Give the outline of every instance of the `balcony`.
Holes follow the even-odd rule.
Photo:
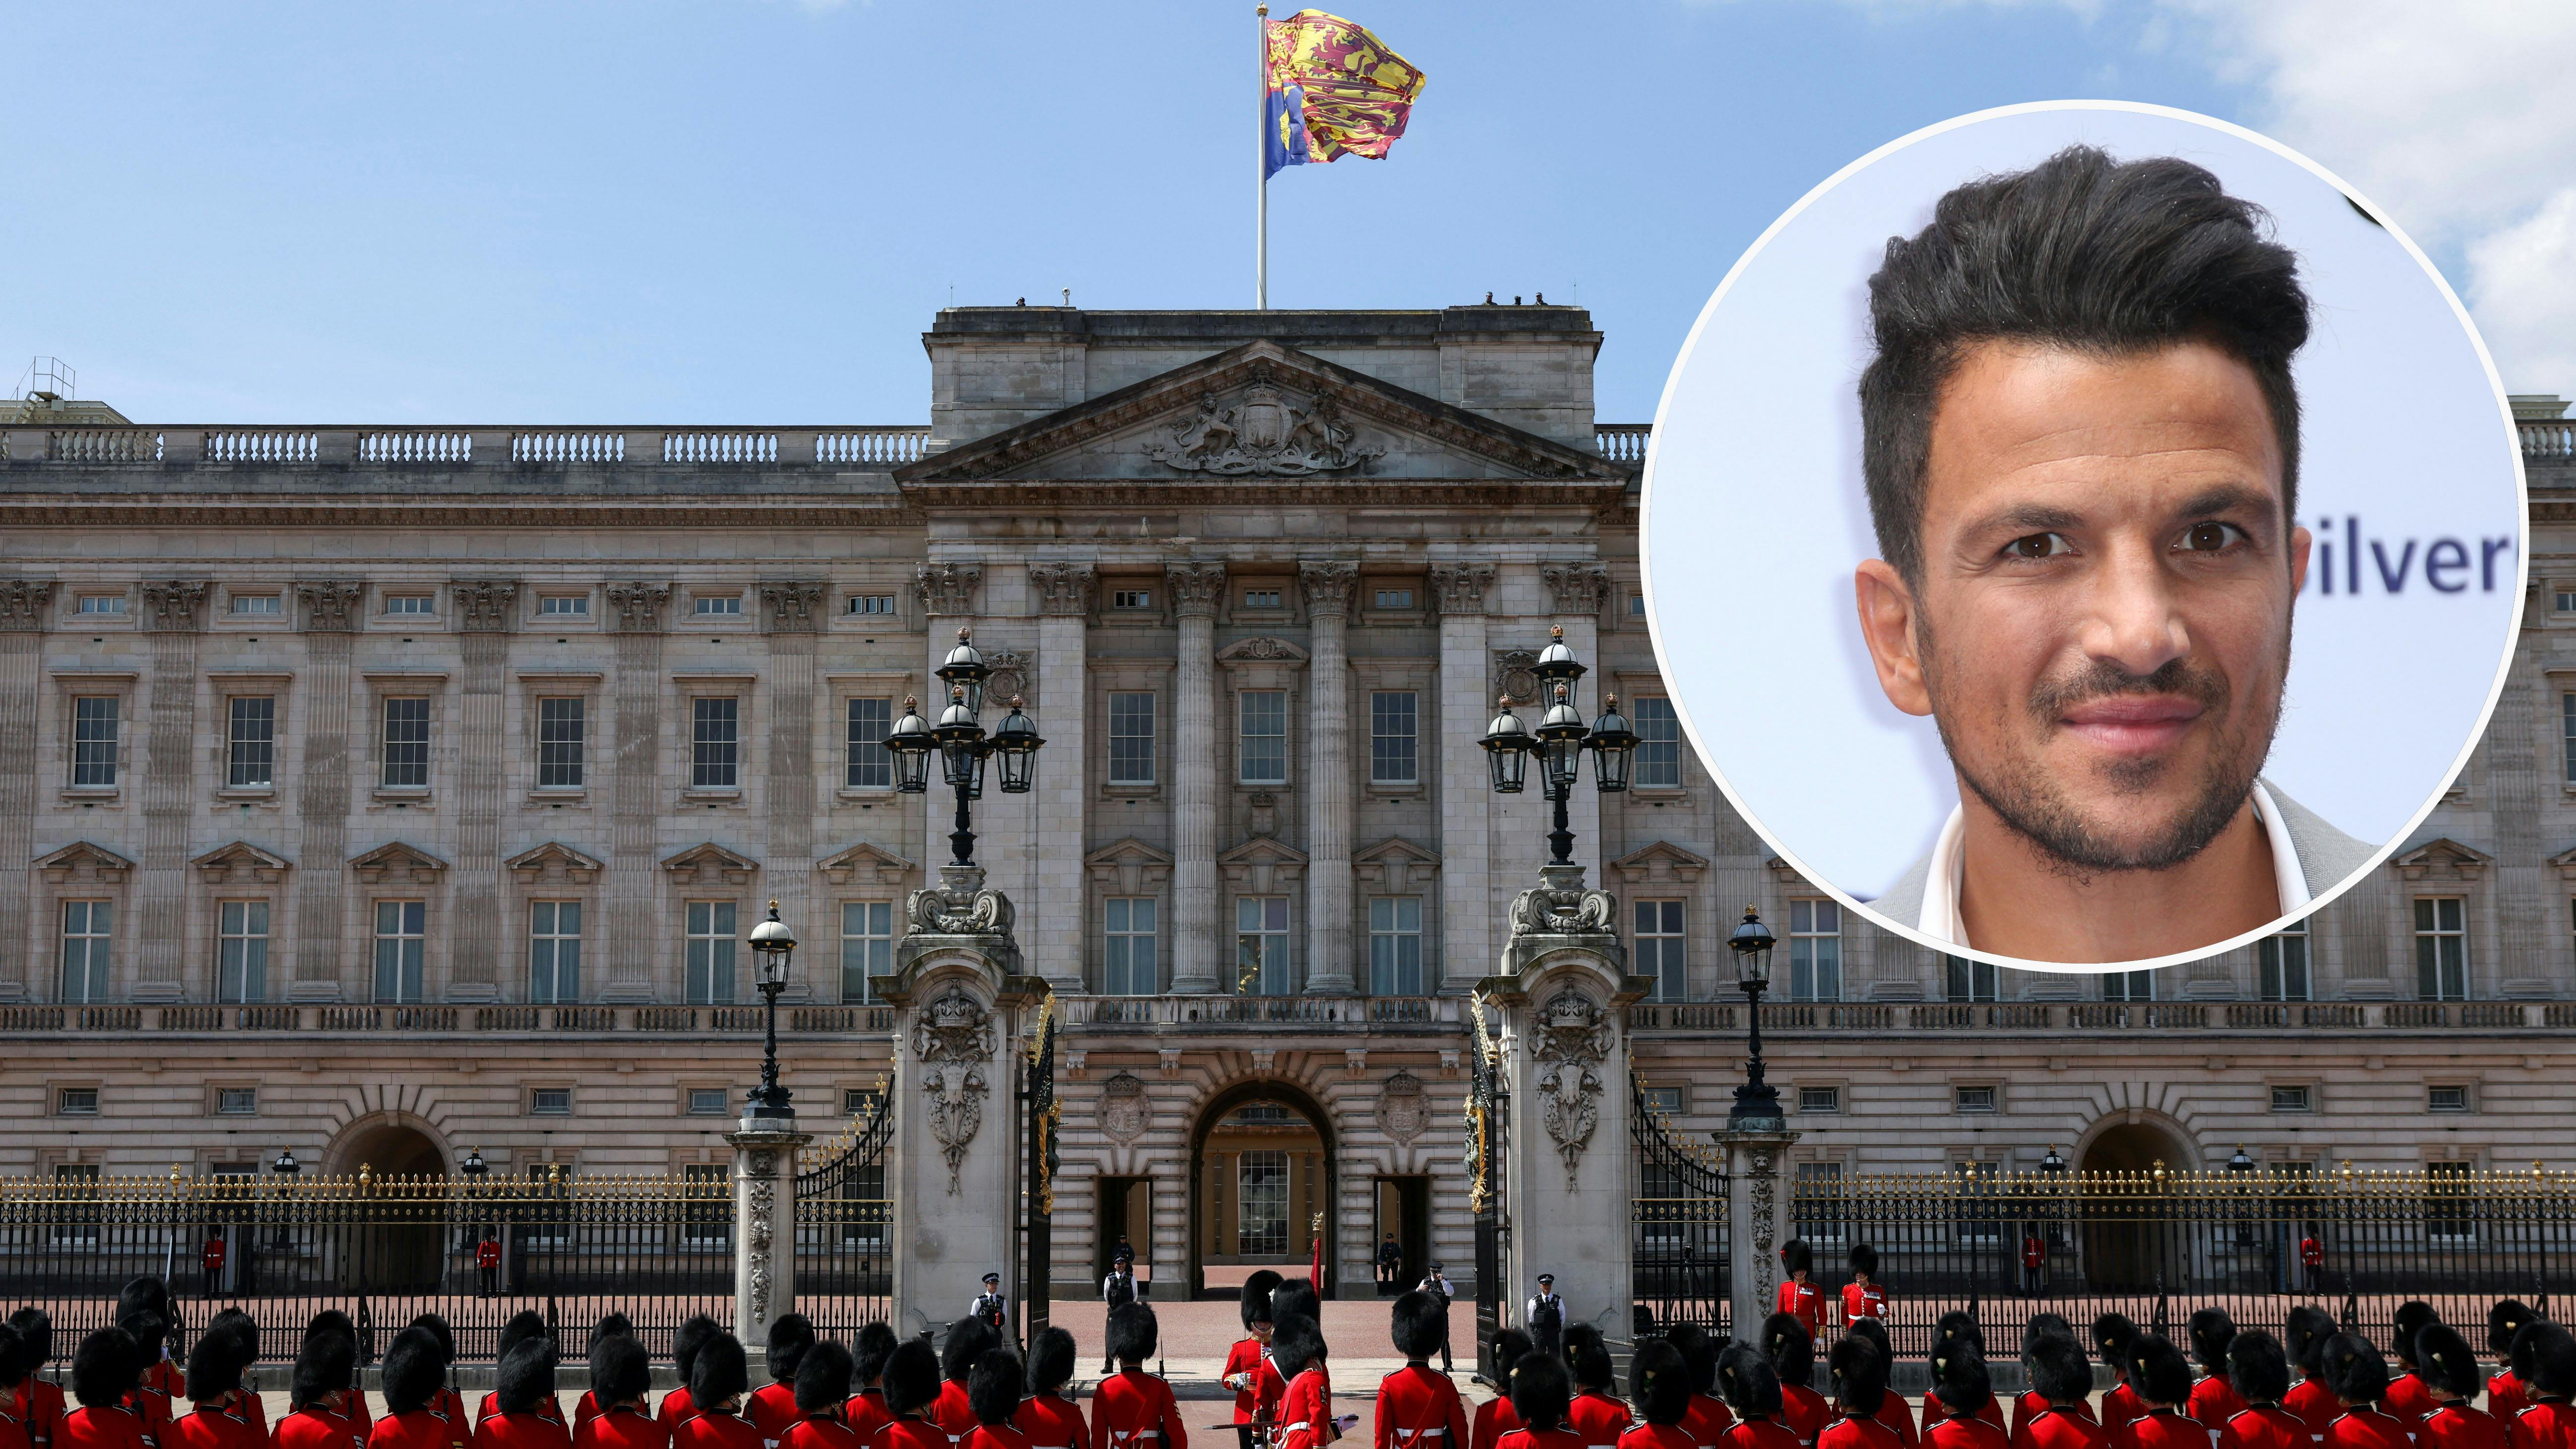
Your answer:
[[[765,1010],[759,1006],[452,1004],[231,1004],[84,1005],[0,1004],[0,1037],[78,1033],[143,1034],[218,1034],[559,1036],[644,1033],[757,1037],[765,1030]],[[783,1035],[887,1036],[894,1030],[894,1010],[885,1006],[781,1004],[778,1022]]]
[[[2423,1031],[2576,1030],[2576,1002],[2392,1002],[2175,1002],[1839,1003],[1767,1003],[1762,1010],[1763,1031],[1780,1035],[1901,1032],[1931,1034],[2049,1033],[2068,1034],[2279,1032],[2284,1030]],[[1641,1003],[1627,1009],[1630,1028],[1639,1033],[1741,1033],[1744,1009],[1735,1003]]]
[[[1356,1034],[1413,1028],[1458,1029],[1465,1019],[1465,999],[1460,997],[1378,997],[1323,995],[1264,996],[1072,996],[1063,999],[1065,1025],[1072,1030],[1185,1033],[1204,1028],[1256,1027],[1302,1034],[1343,1032]]]

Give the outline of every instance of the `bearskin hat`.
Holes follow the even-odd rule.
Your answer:
[[[2513,1372],[2533,1393],[2560,1399],[2576,1398],[2576,1337],[2559,1325],[2537,1317],[2519,1331],[2513,1345]]]
[[[2089,1329],[2096,1357],[2126,1378],[2129,1369],[2130,1351],[2140,1332],[2136,1324],[2126,1316],[2116,1313],[2105,1313],[2094,1320]]]
[[[1527,1430],[1562,1428],[1570,1405],[1570,1387],[1564,1362],[1555,1355],[1534,1351],[1523,1355],[1513,1364],[1509,1374],[1509,1399],[1516,1415]]]
[[[2093,1390],[2093,1369],[2082,1345],[2070,1334],[2045,1334],[2025,1345],[2023,1360],[2033,1390],[2050,1404],[2086,1404]]]
[[[2418,1300],[2409,1300],[2399,1305],[2394,1314],[2391,1351],[2400,1362],[2411,1368],[2420,1364],[2416,1347],[2417,1339],[2424,1329],[2441,1321],[2437,1312],[2429,1303]]]
[[[2290,1373],[2287,1355],[2281,1342],[2264,1330],[2242,1330],[2231,1339],[2225,1353],[2225,1377],[2236,1393],[2250,1404],[2280,1403],[2290,1389]]]
[[[1682,1356],[1694,1393],[1716,1394],[1715,1374],[1718,1351],[1706,1331],[1695,1324],[1675,1324],[1664,1337]]]
[[[1327,1348],[1317,1319],[1301,1314],[1282,1316],[1275,1325],[1270,1351],[1274,1366],[1283,1379],[1292,1379],[1298,1374],[1327,1358]]]
[[[1576,1389],[1609,1393],[1615,1390],[1617,1380],[1615,1366],[1598,1329],[1591,1324],[1580,1323],[1568,1326],[1563,1345],[1571,1380]]]
[[[344,1338],[354,1346],[357,1336],[355,1324],[347,1313],[337,1309],[325,1309],[311,1317],[304,1332],[307,1340],[321,1334]],[[537,1320],[542,1332],[542,1320],[532,1313],[526,1313],[521,1316]]]
[[[2071,1338],[2075,1336],[2073,1326],[2063,1315],[2053,1312],[2042,1312],[2029,1317],[2022,1340],[2024,1354],[2027,1355],[2030,1345],[2039,1338],[2053,1335]]]
[[[1860,1337],[1871,1343],[1878,1353],[1884,1370],[1892,1361],[1892,1351],[1883,1324],[1876,1319],[1864,1318],[1853,1322],[1846,1329],[1846,1337]]]
[[[1863,1274],[1875,1277],[1879,1267],[1879,1254],[1875,1247],[1866,1243],[1855,1244],[1849,1253],[1848,1263],[1851,1271],[1856,1274]]]
[[[1982,1412],[1993,1399],[1991,1375],[1981,1347],[1962,1338],[1956,1338],[1932,1351],[1930,1362],[1932,1384],[1946,1412],[1953,1417],[1972,1418]]]
[[[816,1340],[803,1350],[796,1365],[793,1392],[795,1405],[801,1413],[811,1414],[839,1407],[849,1399],[853,1391],[853,1356],[850,1349],[836,1340]]]
[[[1260,1269],[1249,1275],[1239,1290],[1239,1313],[1242,1324],[1248,1332],[1256,1323],[1272,1323],[1272,1294],[1284,1279],[1274,1270]]]
[[[1715,1374],[1722,1397],[1741,1419],[1776,1419],[1782,1410],[1783,1396],[1780,1380],[1770,1360],[1749,1345],[1730,1345],[1716,1360]]]
[[[330,1394],[347,1390],[354,1383],[356,1349],[354,1335],[345,1336],[326,1330],[309,1331],[296,1357],[290,1381],[290,1405],[296,1408],[321,1402]]]
[[[622,1403],[640,1401],[648,1395],[652,1386],[652,1370],[650,1356],[638,1339],[630,1335],[611,1335],[600,1340],[590,1351],[591,1390],[595,1403],[602,1409]]]
[[[690,1368],[689,1387],[693,1409],[704,1412],[749,1390],[748,1356],[739,1339],[729,1332],[720,1329],[697,1346]]]
[[[971,1367],[968,1382],[969,1406],[979,1424],[1001,1426],[1010,1424],[1021,1403],[1024,1369],[1018,1355],[1008,1347],[995,1347],[980,1355]]]
[[[1945,1343],[1955,1340],[1961,1340],[1974,1345],[1982,1352],[1984,1345],[1981,1327],[1973,1314],[1962,1310],[1952,1310],[1942,1314],[1936,1323],[1933,1341],[1936,1351]],[[1944,1395],[1944,1403],[1949,1402]]]
[[[1532,1351],[1533,1346],[1527,1334],[1521,1330],[1507,1327],[1497,1329],[1491,1344],[1494,1360],[1499,1366],[1507,1397],[1508,1380],[1512,1367],[1524,1356]]]
[[[1052,1392],[1073,1377],[1076,1367],[1076,1343],[1070,1332],[1058,1326],[1050,1326],[1033,1338],[1027,1369],[1027,1386],[1032,1393]]]
[[[166,1320],[159,1314],[147,1309],[138,1309],[122,1314],[117,1325],[135,1340],[139,1367],[158,1363],[162,1357],[162,1347],[167,1331]]]
[[[949,1325],[940,1351],[943,1380],[963,1383],[969,1376],[974,1362],[985,1352],[1001,1344],[1001,1339],[989,1323],[979,1317],[957,1319]]]
[[[2472,1399],[2484,1388],[2484,1373],[2472,1347],[2462,1335],[2448,1326],[2437,1322],[2424,1328],[2416,1338],[2415,1349],[2419,1375],[2431,1389]]]
[[[898,1418],[928,1408],[940,1395],[942,1385],[938,1355],[925,1341],[914,1339],[900,1342],[887,1357],[882,1374],[883,1390],[887,1411]]]
[[[52,1358],[50,1316],[43,1310],[30,1304],[9,1315],[7,1326],[17,1332],[29,1356],[31,1370],[40,1368]]]
[[[2191,1359],[2209,1374],[2224,1374],[2227,1348],[2237,1329],[2225,1309],[2210,1307],[2194,1311],[2186,1322]]]
[[[1121,1363],[1141,1363],[1152,1357],[1158,1343],[1158,1322],[1151,1308],[1141,1303],[1126,1303],[1113,1310],[1107,1319],[1105,1339],[1109,1357]],[[1274,1345],[1278,1342],[1284,1323],[1274,1328]],[[1280,1371],[1284,1376],[1295,1372],[1282,1361]]]
[[[452,1364],[455,1357],[455,1346],[451,1324],[442,1316],[433,1312],[422,1314],[413,1319],[409,1326],[422,1329],[432,1335],[438,1346],[442,1364]]]
[[[723,1330],[715,1319],[705,1314],[697,1314],[683,1321],[673,1335],[673,1362],[684,1385],[690,1382],[695,1358],[702,1346]]]
[[[137,1311],[149,1312],[167,1321],[169,1314],[169,1291],[165,1282],[158,1277],[142,1276],[128,1281],[120,1290],[117,1311],[119,1320]]]
[[[1888,1377],[1888,1362],[1873,1340],[1854,1332],[1837,1342],[1828,1356],[1827,1366],[1835,1384],[1835,1399],[1854,1417],[1874,1419],[1884,1400]]]
[[[1320,1321],[1320,1299],[1316,1287],[1309,1278],[1285,1279],[1272,1290],[1270,1306],[1274,1325],[1290,1315],[1297,1314]]]
[[[2337,1333],[2325,1342],[2321,1355],[2324,1380],[2328,1389],[2348,1405],[2377,1404],[2385,1395],[2390,1379],[2386,1363],[2378,1349],[2362,1336],[2350,1333]]]
[[[809,1319],[800,1313],[789,1312],[773,1320],[768,1331],[765,1355],[766,1370],[774,1381],[793,1383],[796,1379],[800,1361],[816,1342],[816,1335]]]
[[[1695,1389],[1687,1364],[1677,1347],[1662,1338],[1639,1341],[1631,1359],[1629,1395],[1646,1424],[1677,1425],[1688,1409]]]
[[[634,1332],[634,1326],[629,1316],[622,1312],[613,1311],[602,1316],[591,1329],[586,1344],[586,1349],[595,1347],[605,1339],[616,1336],[631,1336]]]
[[[434,1334],[421,1327],[406,1327],[395,1336],[384,1357],[381,1370],[381,1385],[388,1414],[399,1414],[428,1407],[444,1385],[447,1367]],[[195,1364],[192,1355],[191,1378],[193,1383]],[[190,1398],[201,1397],[192,1390]]]
[[[120,1328],[101,1328],[84,1337],[75,1351],[71,1372],[72,1398],[85,1407],[107,1407],[116,1405],[137,1385],[142,1365],[132,1336]]]
[[[500,1330],[496,1358],[506,1358],[512,1349],[522,1342],[534,1338],[549,1337],[545,1320],[542,1315],[533,1310],[521,1310],[510,1317]]]
[[[0,1390],[14,1389],[32,1373],[32,1364],[23,1338],[13,1329],[0,1324]]]
[[[553,1339],[541,1335],[524,1338],[502,1356],[498,1366],[495,1391],[496,1409],[502,1413],[525,1413],[534,1410],[540,1402],[551,1398],[555,1392],[558,1355]]]
[[[1812,1381],[1814,1350],[1812,1337],[1801,1321],[1791,1314],[1776,1313],[1764,1322],[1762,1329],[1762,1347],[1781,1383],[1788,1386],[1809,1387]]]
[[[2128,1375],[2134,1391],[2147,1403],[2178,1408],[2188,1402],[2193,1386],[2192,1370],[2180,1350],[2161,1334],[2149,1333],[2136,1338],[2128,1354]]]
[[[2314,1305],[2301,1304],[2290,1307],[2286,1316],[2283,1344],[2286,1359],[2307,1377],[2322,1377],[2320,1357],[2324,1343],[2337,1332],[2335,1319]]]
[[[898,1340],[892,1328],[880,1319],[862,1325],[853,1339],[853,1382],[862,1387],[878,1384],[884,1372],[886,1361],[896,1347]]]
[[[2488,1346],[2490,1352],[2500,1358],[2507,1354],[2513,1337],[2523,1325],[2537,1316],[2532,1309],[2517,1299],[2501,1299],[2491,1306],[2488,1316]]]
[[[1447,1309],[1435,1295],[1418,1290],[1407,1292],[1395,1299],[1390,1312],[1390,1333],[1394,1346],[1409,1359],[1423,1358],[1437,1352],[1446,1335]]]
[[[1576,1350],[1585,1346],[1603,1346],[1604,1340],[1598,1325],[1582,1321],[1576,1321],[1564,1325],[1560,1339],[1560,1348],[1570,1360]]]
[[[1813,1254],[1811,1246],[1802,1239],[1792,1238],[1782,1245],[1781,1253],[1784,1271],[1792,1275],[1801,1272],[1813,1272]]]

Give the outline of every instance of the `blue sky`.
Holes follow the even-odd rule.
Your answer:
[[[80,390],[154,422],[907,422],[927,415],[927,370],[917,338],[940,305],[1072,299],[1092,307],[1248,306],[1251,292],[1253,21],[1249,4],[761,3],[370,6],[4,4],[13,51],[9,183],[0,189],[0,255],[12,280],[0,316],[0,377],[52,353],[80,368]],[[1983,106],[2072,95],[2154,100],[2273,129],[2349,175],[2388,177],[2387,204],[2469,291],[2481,256],[2546,274],[2576,223],[2576,190],[2531,183],[2506,205],[2464,202],[2405,166],[2404,137],[2374,133],[2339,155],[2337,107],[2365,117],[2391,109],[2387,95],[2304,59],[2314,47],[2278,14],[2349,12],[2288,0],[2254,23],[2209,0],[1493,3],[1345,0],[1340,7],[1429,72],[1430,84],[1391,160],[1294,169],[1272,183],[1274,306],[1432,306],[1526,293],[1581,301],[1607,335],[1598,381],[1603,420],[1647,419],[1687,326],[1734,257],[1789,203],[1847,161],[1912,128]],[[2536,345],[2515,361],[2555,375],[2508,384],[2576,393],[2576,360]],[[2493,92],[2472,69],[2440,108]],[[2554,115],[2510,144],[2549,146]]]

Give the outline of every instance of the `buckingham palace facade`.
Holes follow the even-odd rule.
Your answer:
[[[1530,663],[1557,633],[1588,667],[1574,702],[1590,717],[1614,694],[1643,737],[1629,793],[1574,796],[1576,855],[1616,897],[1632,967],[1656,992],[1632,1009],[1638,1083],[1680,1129],[1718,1125],[1745,1052],[1725,932],[1752,902],[1783,944],[1764,1037],[1806,1174],[2032,1166],[2052,1149],[2085,1168],[2214,1167],[2242,1148],[2265,1163],[2570,1167],[2576,1015],[2576,437],[2554,400],[2518,399],[2535,508],[2534,589],[2515,674],[2483,745],[2436,815],[2381,871],[2292,934],[2180,969],[2105,978],[1990,971],[1875,931],[1796,877],[1727,806],[1676,731],[1644,625],[1636,532],[1645,427],[1595,420],[1592,319],[1580,308],[1484,304],[1438,310],[1277,312],[950,308],[928,330],[929,423],[878,427],[166,426],[40,394],[0,424],[0,992],[0,1176],[259,1173],[284,1152],[315,1172],[449,1172],[471,1150],[501,1173],[713,1171],[761,1045],[744,937],[772,900],[802,942],[781,1016],[784,1075],[804,1112],[837,1120],[887,1079],[890,1012],[868,1000],[912,891],[947,857],[950,797],[898,795],[882,738],[964,631],[1045,735],[1033,791],[978,803],[978,852],[1062,1013],[1058,1277],[1084,1279],[1124,1232],[1163,1282],[1240,1261],[1304,1261],[1314,1213],[1350,1286],[1385,1231],[1453,1266],[1468,1259],[1460,1173],[1468,992],[1502,951],[1506,908],[1546,858],[1546,803],[1492,793],[1479,741],[1498,697],[1534,701]]]

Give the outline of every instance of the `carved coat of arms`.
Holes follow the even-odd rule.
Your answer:
[[[1121,1143],[1131,1142],[1143,1134],[1148,1124],[1149,1113],[1143,1082],[1130,1074],[1120,1073],[1106,1081],[1099,1111],[1099,1124],[1104,1134]]]
[[[952,984],[926,1007],[915,1021],[912,1046],[915,1057],[923,1066],[923,1089],[929,1099],[929,1120],[933,1137],[938,1141],[949,1170],[948,1192],[960,1194],[960,1171],[965,1153],[980,1128],[984,1098],[990,1089],[982,1068],[992,1060],[996,1044],[992,1012],[960,984]]]
[[[1269,382],[1256,382],[1236,406],[1222,407],[1212,394],[1203,396],[1195,414],[1170,426],[1170,440],[1155,439],[1142,449],[1147,457],[1179,470],[1230,475],[1294,476],[1343,471],[1385,455],[1385,447],[1355,445],[1355,429],[1342,419],[1330,395],[1319,396],[1309,408],[1296,408]]]
[[[1399,1073],[1386,1082],[1379,1106],[1380,1127],[1388,1136],[1399,1142],[1409,1142],[1420,1135],[1427,1125],[1428,1114],[1420,1080],[1407,1073]]]
[[[1598,1125],[1601,1079],[1597,1070],[1610,1052],[1612,1032],[1602,1007],[1582,992],[1568,987],[1549,999],[1533,1024],[1532,1060],[1541,1068],[1537,1086],[1544,1101],[1543,1124],[1565,1163],[1569,1187],[1574,1185],[1578,1160]]]

